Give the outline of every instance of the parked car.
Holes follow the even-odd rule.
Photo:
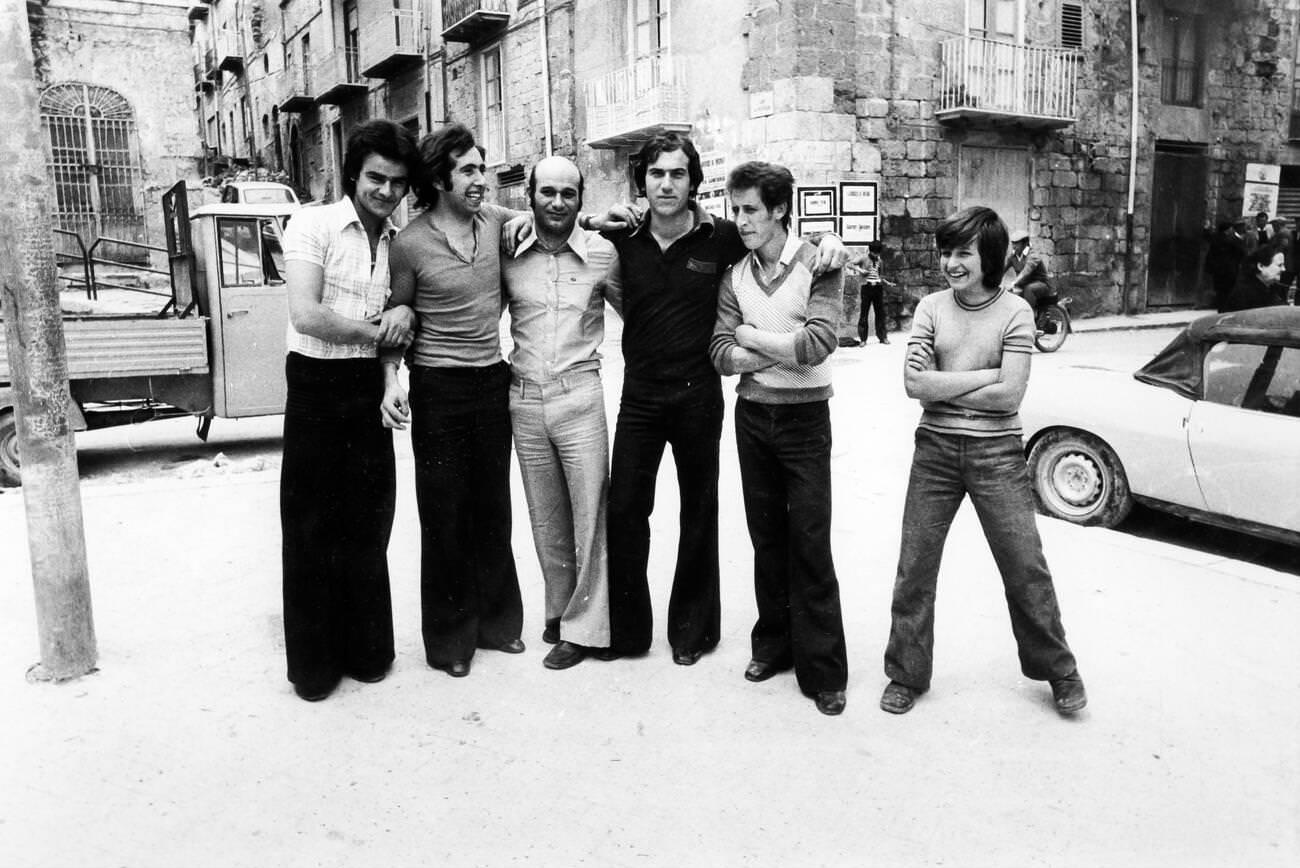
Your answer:
[[[263,181],[234,181],[226,183],[222,190],[221,199],[222,203],[232,203],[256,205],[267,205],[300,204],[298,197],[292,188],[282,183]]]
[[[1135,501],[1203,522],[1300,546],[1300,307],[1278,306],[1203,317],[1191,322],[1168,346],[1134,374],[1083,368],[1063,368],[1048,382],[1031,383],[1022,410],[1031,481],[1042,513],[1079,524],[1113,527],[1125,518]]]

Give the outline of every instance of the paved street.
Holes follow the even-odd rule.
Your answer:
[[[876,709],[915,408],[901,392],[902,339],[841,350],[835,355],[835,540],[850,656],[849,708],[839,719],[820,716],[787,675],[756,686],[742,680],[754,608],[730,411],[724,435],[722,489],[723,643],[693,668],[674,667],[660,627],[651,656],[550,672],[541,666],[541,585],[517,478],[514,547],[526,599],[525,655],[479,654],[470,678],[454,680],[425,666],[419,640],[417,531],[408,440],[400,439],[398,516],[391,552],[398,649],[395,671],[377,686],[350,683],[318,706],[297,701],[284,679],[280,615],[275,421],[213,424],[214,438],[254,436],[215,444],[230,461],[217,467],[184,420],[117,431],[149,458],[120,473],[123,449],[83,443],[84,501],[101,670],[69,685],[28,685],[22,676],[37,654],[21,495],[0,494],[0,546],[8,566],[0,590],[0,864],[7,866],[296,866],[300,865],[789,866],[1290,866],[1300,860],[1300,571],[1116,532],[1039,520],[1068,630],[1092,699],[1087,711],[1070,721],[1054,714],[1047,687],[1021,677],[997,576],[972,512],[964,508],[953,529],[941,578],[934,687],[906,717]],[[1052,367],[1092,357],[1141,359],[1168,339],[1160,332],[1075,336],[1057,356],[1035,356],[1035,389],[1049,384]],[[655,517],[651,570],[657,613],[663,613],[675,549],[676,487],[666,460]],[[612,422],[622,375],[616,349],[607,355],[606,392]]]

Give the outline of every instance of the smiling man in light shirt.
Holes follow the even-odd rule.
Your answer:
[[[509,306],[513,344],[510,413],[516,452],[527,498],[533,534],[545,585],[545,641],[555,646],[542,661],[548,669],[567,669],[609,644],[609,606],[607,577],[606,504],[608,469],[608,438],[598,349],[604,338],[605,277],[613,247],[597,234],[576,226],[583,196],[583,177],[570,159],[554,156],[541,160],[530,173],[528,188],[534,231],[511,257],[503,257],[502,276]]]

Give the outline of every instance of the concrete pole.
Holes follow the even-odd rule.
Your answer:
[[[92,672],[97,658],[89,586],[75,447],[67,411],[70,400],[64,339],[45,190],[46,180],[32,49],[25,0],[0,0],[0,119],[0,187],[7,201],[0,213],[0,311],[5,320],[8,355],[16,398],[17,424],[41,659],[28,673],[31,680],[66,680]]]

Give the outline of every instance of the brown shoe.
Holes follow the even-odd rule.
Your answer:
[[[910,711],[921,691],[896,681],[891,680],[883,692],[880,702],[881,709],[892,714],[903,714]]]
[[[576,665],[584,660],[587,655],[587,651],[584,647],[566,640],[562,640],[553,647],[543,660],[543,664],[546,668],[554,670],[563,670]]]
[[[816,694],[815,703],[818,710],[823,714],[832,716],[841,714],[844,710],[846,705],[846,698],[845,691],[824,691]]]

